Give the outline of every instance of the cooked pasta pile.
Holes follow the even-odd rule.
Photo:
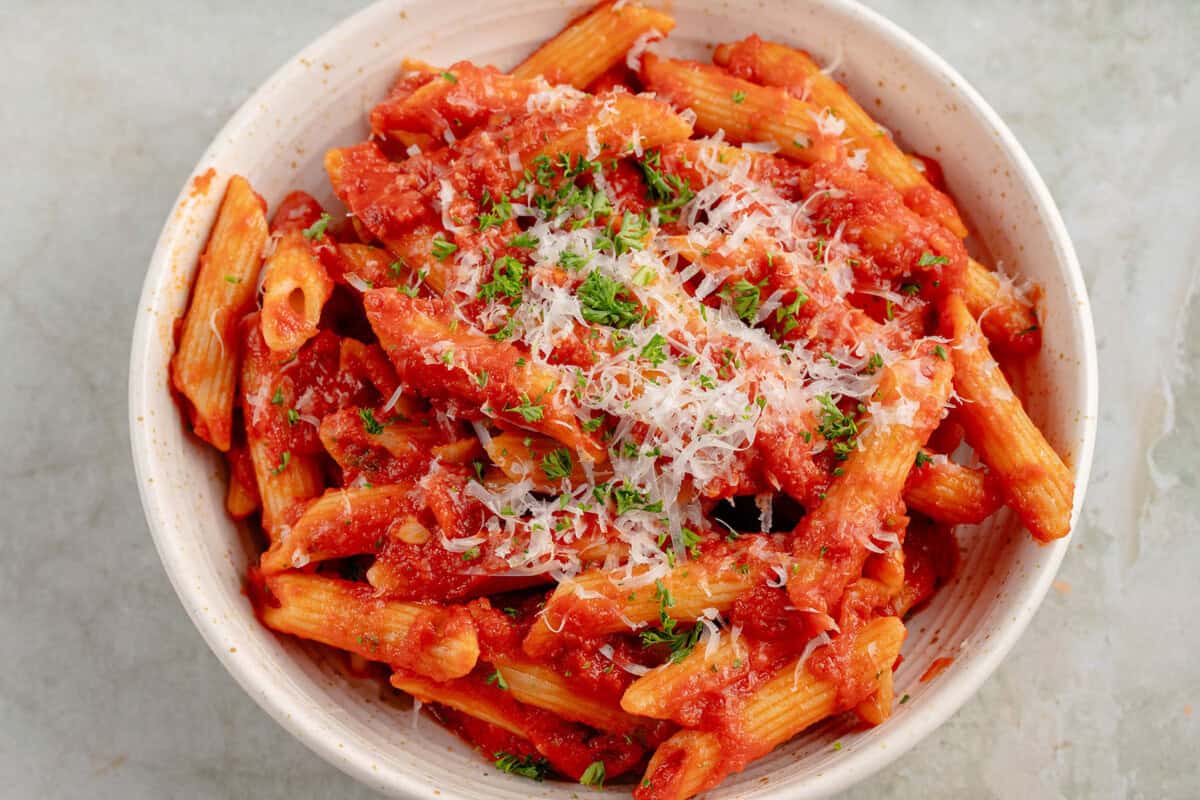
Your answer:
[[[889,717],[905,616],[954,571],[954,525],[980,522],[1006,503],[1042,541],[1067,534],[1073,490],[1069,471],[1025,413],[992,356],[1018,360],[1038,351],[1041,332],[1028,294],[967,255],[964,226],[932,161],[908,155],[805,52],[755,38],[716,47],[713,66],[658,57],[647,47],[674,26],[668,15],[623,1],[598,5],[508,74],[462,61],[445,69],[407,61],[387,97],[370,112],[371,138],[326,154],[326,167],[344,214],[295,191],[271,215],[244,177],[230,177],[181,329],[171,380],[196,434],[229,456],[228,510],[238,520],[257,515],[268,543],[250,577],[257,613],[268,627],[338,648],[380,671],[504,771],[540,781],[551,774],[594,785],[632,775],[636,798],[690,798],[827,716],[850,711],[871,726]]]

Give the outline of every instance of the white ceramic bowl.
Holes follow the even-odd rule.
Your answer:
[[[186,186],[167,220],[146,277],[133,341],[130,382],[132,444],[143,505],[161,558],[187,612],[227,669],[265,710],[322,757],[371,786],[400,797],[493,798],[578,797],[578,786],[535,782],[502,774],[438,726],[381,701],[379,686],[353,682],[296,641],[277,637],[258,624],[242,591],[242,577],[254,552],[247,532],[230,522],[223,509],[224,473],[217,455],[186,432],[166,387],[173,321],[185,308],[190,278],[230,173],[244,173],[272,205],[297,186],[336,207],[320,164],[324,149],[364,138],[364,112],[381,98],[403,55],[443,64],[466,58],[509,68],[585,5],[577,0],[517,0],[504,4],[483,0],[397,0],[373,5],[333,29],[280,69],[233,117],[198,163],[195,176],[213,167],[217,177],[207,194]],[[672,9],[679,23],[666,50],[708,60],[705,45],[755,33],[802,46],[829,61],[841,56],[835,75],[912,149],[938,157],[952,191],[992,257],[1044,287],[1044,350],[1028,374],[1030,412],[1075,470],[1077,518],[1092,454],[1096,415],[1096,356],[1085,288],[1066,230],[1042,180],[1003,122],[959,75],[917,40],[876,14],[845,0],[756,2],[752,0],[676,0]],[[1041,547],[1005,512],[979,529],[961,531],[962,571],[911,624],[896,692],[912,696],[885,725],[857,734],[828,723],[780,748],[710,794],[710,798],[812,798],[848,787],[895,759],[949,717],[993,671],[1031,619],[1067,550],[1067,539]],[[918,681],[935,658],[955,659],[936,679]]]

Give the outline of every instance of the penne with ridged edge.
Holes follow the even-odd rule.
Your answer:
[[[968,441],[999,479],[1006,500],[1034,536],[1042,542],[1064,537],[1069,531],[1074,488],[1069,469],[1031,420],[992,356],[976,322],[962,299],[953,295],[948,297],[942,310],[944,330],[953,340],[950,350],[955,368],[955,388],[962,401],[959,414]]]
[[[948,524],[978,524],[995,512],[1004,502],[996,480],[990,473],[982,469],[965,467],[949,461],[930,461],[913,469],[904,485],[904,501],[909,509],[922,513],[936,521]],[[920,453],[916,460],[923,461]]]
[[[877,393],[878,405],[871,414],[869,426],[858,438],[858,447],[850,452],[822,502],[800,521],[793,546],[798,560],[793,575],[789,577],[787,590],[795,606],[821,614],[827,611],[859,572],[870,550],[867,545],[875,535],[903,524],[899,512],[904,484],[919,451],[941,419],[951,391],[953,368],[948,360],[935,354],[937,350],[927,346],[915,357],[887,366]]]
[[[264,203],[245,178],[235,175],[230,179],[208,242],[202,255],[188,309],[184,317],[178,347],[171,361],[171,383],[187,402],[187,410],[195,434],[222,451],[229,450],[232,435],[233,405],[239,367],[237,326],[242,316],[252,308],[264,248],[268,234]]]
[[[576,691],[568,680],[554,670],[528,659],[512,655],[495,657],[492,662],[504,678],[513,697],[522,702],[552,712],[565,719],[585,724],[596,729],[618,734],[630,734],[646,722],[625,711],[615,703],[609,703]]]
[[[600,4],[592,10],[568,24],[566,28],[544,44],[513,70],[512,75],[521,78],[544,77],[553,84],[568,84],[583,90],[613,66],[625,58],[628,51],[641,41],[663,37],[674,28],[675,22],[669,15],[643,6],[637,2],[618,2],[613,0]]]
[[[271,574],[327,560],[380,551],[387,540],[394,524],[410,517],[415,511],[412,498],[413,486],[397,484],[371,487],[331,489],[309,504],[291,529],[286,539],[276,542],[263,556],[261,564],[264,573]]]
[[[609,633],[628,632],[660,620],[661,615],[682,622],[695,622],[709,607],[723,612],[729,608],[737,596],[763,580],[764,563],[742,552],[732,551],[689,561],[686,566],[679,566],[654,582],[638,581],[636,587],[619,585],[620,576],[602,570],[586,572],[558,585],[525,639],[523,646],[527,654],[537,657],[554,649],[556,636],[565,629],[597,636]]]
[[[286,573],[266,578],[267,599],[259,609],[259,615],[268,627],[355,653],[369,660],[406,668],[440,682],[467,675],[474,667],[480,654],[474,626],[462,609],[386,600],[368,585],[310,574]]]
[[[285,425],[276,415],[263,412],[263,399],[271,396],[273,386],[277,387],[281,371],[280,365],[266,345],[261,332],[258,314],[246,318],[245,349],[241,380],[242,406],[243,416],[247,421],[246,437],[263,509],[262,524],[272,543],[279,541],[288,527],[300,515],[302,504],[321,493],[324,488],[324,477],[318,458],[286,449],[279,444]]]
[[[843,149],[836,136],[822,130],[821,117],[822,109],[810,103],[797,99],[778,89],[764,87],[736,77],[718,67],[687,61],[663,59],[648,53],[643,58],[641,76],[646,87],[679,108],[689,108],[696,113],[696,128],[709,135],[721,130],[735,143],[767,141],[778,145],[780,154],[806,164],[822,161],[836,161],[842,157]]]
[[[728,774],[741,770],[749,761],[761,757],[806,728],[843,709],[837,684],[814,675],[802,660],[785,666],[771,679],[754,689],[740,713],[737,753],[726,748],[717,734],[705,731],[689,730],[677,733],[656,751],[634,796],[638,800],[684,800],[716,785]],[[873,689],[879,689],[884,671],[890,672],[905,636],[904,625],[895,616],[876,619],[853,635],[853,668],[858,679]]]

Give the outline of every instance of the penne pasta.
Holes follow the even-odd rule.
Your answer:
[[[366,293],[364,300],[368,318],[403,381],[418,380],[439,388],[435,392],[483,405],[486,415],[551,436],[584,458],[593,461],[604,459],[604,448],[580,428],[577,418],[565,408],[561,390],[568,378],[550,366],[516,365],[523,357],[518,349],[473,331],[451,329],[451,318],[440,304],[415,300],[384,289]],[[429,355],[438,359],[430,365]]]
[[[266,261],[261,314],[263,337],[270,349],[277,353],[290,353],[295,351],[316,334],[322,310],[333,289],[333,283],[301,232],[289,231],[276,243],[274,251]]]
[[[1021,356],[1036,353],[1041,346],[1041,330],[1037,314],[1033,304],[1017,296],[1009,283],[1004,283],[998,275],[974,259],[969,259],[963,287],[963,299],[990,342],[1006,355]]]
[[[940,420],[951,390],[953,369],[948,361],[926,351],[923,356],[895,363],[885,371],[879,392],[879,407],[873,412],[869,428],[858,439],[859,448],[847,454],[842,473],[831,485],[823,502],[804,517],[797,529],[794,547],[798,561],[786,588],[795,606],[822,614],[828,610],[862,568],[871,538],[898,526],[897,512],[903,488],[918,452]]]
[[[910,510],[922,513],[936,521],[948,524],[977,524],[993,514],[1004,502],[996,481],[984,470],[967,468],[948,461],[931,461],[912,470],[905,484],[904,501]],[[918,454],[918,461],[922,460],[922,454]]]
[[[967,236],[967,229],[950,199],[927,181],[919,161],[903,154],[888,132],[875,122],[835,79],[824,73],[810,55],[802,51],[752,36],[737,43],[719,45],[714,52],[714,61],[735,75],[768,86],[779,87],[824,109],[830,109],[845,126],[844,134],[851,142],[850,147],[866,151],[866,170],[869,175],[893,186],[916,213],[937,221],[959,237]],[[968,266],[964,295],[973,314],[979,319],[990,340],[1000,345],[1011,355],[1024,355],[1036,352],[1040,346],[1038,321],[1032,305],[1003,290],[999,277],[972,258]]]
[[[529,79],[540,75],[555,84],[567,84],[582,90],[620,61],[624,60],[628,51],[640,42],[664,37],[675,26],[674,20],[666,14],[643,6],[637,2],[610,2],[601,3],[591,11],[571,22],[564,30],[544,44],[513,70],[514,77]]]
[[[394,523],[410,519],[415,510],[411,497],[413,486],[396,484],[367,488],[327,490],[323,496],[310,503],[291,529],[286,539],[277,542],[262,556],[261,567],[266,575],[332,559],[379,551],[384,547]]]
[[[265,579],[269,598],[258,611],[263,622],[274,630],[327,644],[394,667],[404,667],[439,682],[467,675],[474,667],[479,655],[479,647],[474,628],[468,616],[453,609],[384,600],[370,586],[314,575],[287,573]]]
[[[710,608],[720,611],[727,610],[737,596],[763,580],[764,565],[755,559],[733,554],[721,554],[691,562],[670,572],[661,579],[648,585],[643,582],[634,589],[617,583],[619,576],[601,571],[585,573],[558,585],[525,639],[523,646],[526,653],[535,657],[544,655],[556,645],[557,634],[563,632],[586,632],[593,636],[635,630],[666,617],[677,621],[694,622]]]
[[[951,295],[942,310],[945,330],[954,339],[950,351],[955,369],[955,389],[962,399],[959,414],[968,441],[998,478],[1006,501],[1015,510],[1031,533],[1040,540],[1049,541],[1066,535],[1069,529],[1074,489],[1069,469],[1031,420],[991,355],[977,324],[961,298]]]
[[[264,247],[267,240],[267,227],[264,203],[243,177],[234,175],[230,180],[215,223],[201,259],[187,312],[184,317],[177,350],[171,361],[171,381],[177,392],[186,400],[187,412],[195,434],[223,452],[230,448],[233,419],[233,403],[239,366],[236,327],[252,306]]]
[[[635,793],[637,800],[684,800],[714,786],[730,773],[740,771],[749,760],[760,757],[808,727],[840,710],[844,698],[840,698],[837,684],[820,678],[801,660],[783,668],[772,678],[754,690],[739,715],[738,749],[726,748],[717,734],[698,731],[682,731],[660,746],[648,765],[645,778]],[[864,685],[878,691],[885,671],[889,673],[905,636],[904,626],[894,616],[874,620],[854,636],[852,668]]]
[[[706,647],[697,647],[683,659],[667,663],[634,681],[621,697],[621,708],[629,713],[659,719],[672,719],[685,725],[689,720],[680,718],[681,712],[691,706],[698,705],[705,695],[718,695],[739,678],[748,657],[746,645],[729,635],[722,635],[717,647],[711,651]]]
[[[284,443],[286,425],[277,415],[267,412],[264,406],[277,389],[280,368],[262,338],[257,315],[247,318],[245,352],[241,380],[243,416],[247,419],[247,441],[263,511],[263,526],[272,542],[277,541],[288,527],[299,515],[302,503],[321,493],[324,481],[319,462],[314,456],[294,451]]]
[[[528,480],[533,481],[534,488],[543,491],[551,491],[559,487],[564,478],[576,483],[584,481],[586,477],[583,465],[553,439],[540,436],[533,437],[514,432],[505,432],[490,438],[485,448],[489,459],[513,481]]]
[[[507,655],[493,659],[494,664],[507,683],[508,689],[518,701],[550,711],[563,718],[584,724],[596,729],[622,735],[636,732],[644,721],[624,711],[617,705],[584,695],[572,688],[570,682],[553,670],[527,659]]]
[[[495,692],[481,692],[474,683],[463,681],[435,681],[420,675],[405,673],[394,673],[389,681],[393,686],[425,703],[437,703],[459,711],[522,738],[528,738],[526,727],[518,714],[513,713],[513,702],[502,694]]]
[[[836,161],[842,157],[842,146],[835,135],[821,128],[822,108],[793,97],[780,90],[768,88],[737,78],[720,68],[693,62],[663,59],[648,53],[643,59],[641,78],[646,87],[679,108],[690,108],[695,112],[697,130],[710,134],[722,130],[733,143],[768,141],[777,146],[780,154],[806,164],[822,161]]]
[[[548,89],[546,82],[505,75],[492,67],[478,67],[464,60],[438,73],[406,96],[390,98],[371,111],[371,125],[374,133],[400,139],[408,145],[424,143],[427,148],[433,141],[444,140],[451,143],[468,134],[480,125],[496,117],[511,117],[524,112],[530,96]]]
[[[227,454],[229,469],[229,484],[226,499],[226,508],[231,517],[238,521],[244,519],[260,509],[261,505],[253,464],[249,451],[244,444],[234,443]]]

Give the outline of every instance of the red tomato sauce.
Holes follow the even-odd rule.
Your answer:
[[[920,678],[920,682],[924,683],[932,680],[942,673],[946,669],[954,663],[954,657],[941,657],[933,661],[928,669],[924,672]]]

